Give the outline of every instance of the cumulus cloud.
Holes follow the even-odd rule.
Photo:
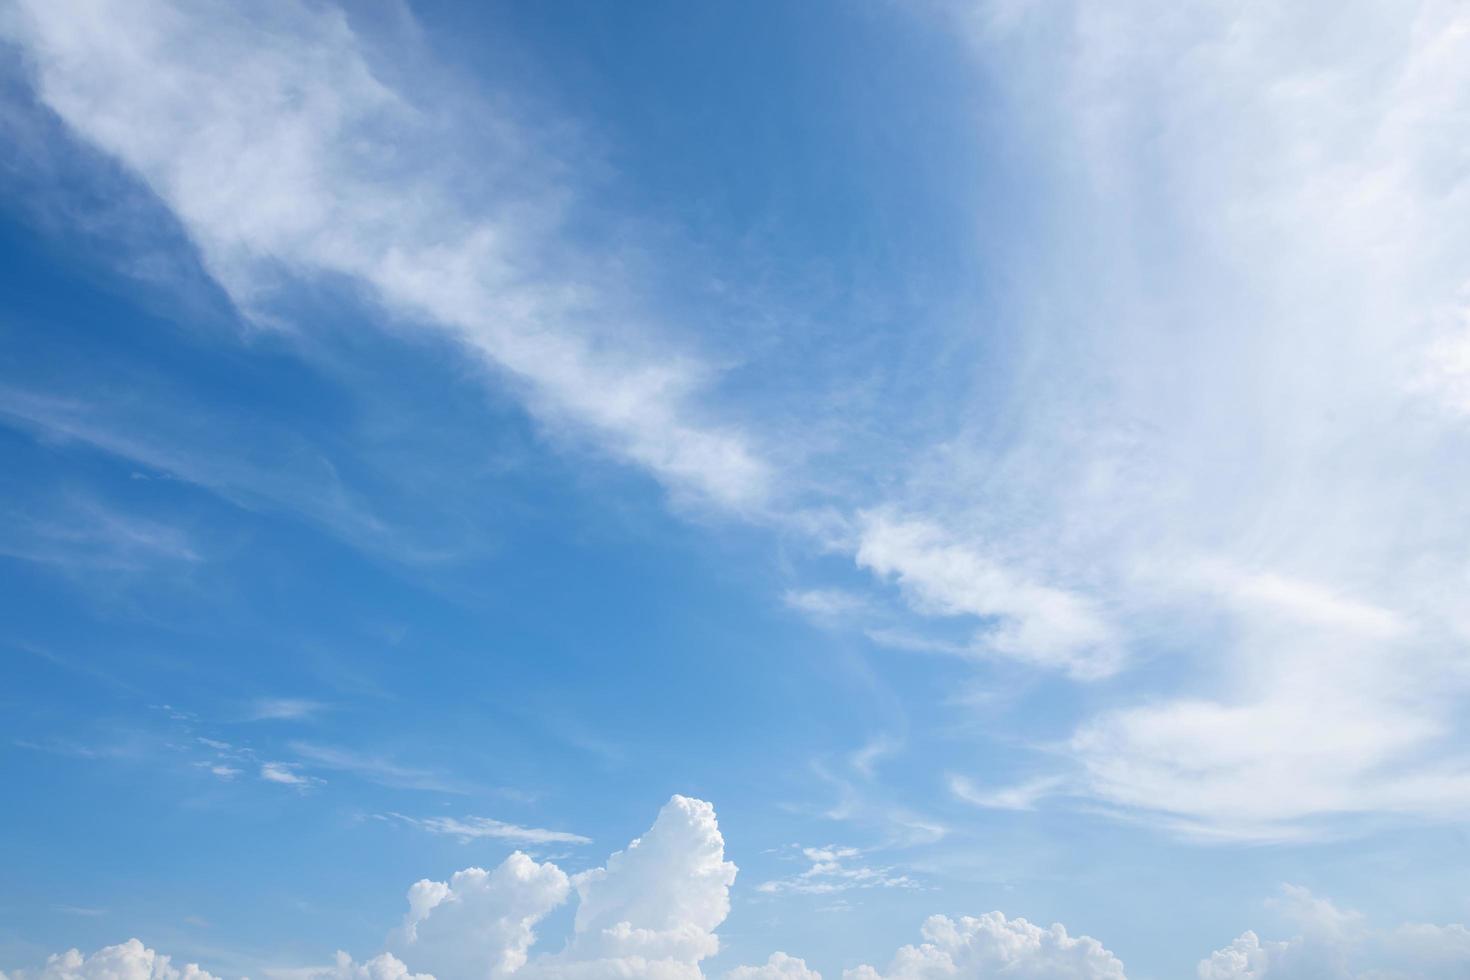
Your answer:
[[[136,938],[117,945],[105,947],[88,956],[75,949],[48,957],[45,965],[37,971],[20,970],[9,975],[13,980],[218,980],[214,976],[191,963],[179,968],[173,966],[170,958],[146,947]]]
[[[664,806],[648,832],[611,856],[603,867],[570,877],[551,863],[539,863],[517,851],[492,871],[468,867],[444,881],[421,880],[408,889],[408,913],[388,939],[389,950],[360,963],[339,950],[332,965],[265,971],[283,980],[420,980],[511,977],[526,980],[706,980],[701,963],[719,951],[718,929],[728,915],[736,865],[725,859],[723,839],[710,803],[676,795]],[[1297,931],[1291,939],[1269,940],[1250,930],[1198,962],[1198,980],[1461,980],[1470,961],[1470,931],[1462,925],[1408,924],[1384,930],[1302,888],[1287,885],[1270,905]],[[996,911],[976,917],[931,916],[921,927],[922,943],[900,947],[886,968],[865,965],[843,972],[844,980],[1126,980],[1123,963],[1095,938],[1070,935],[1063,925],[1040,926]],[[42,968],[0,975],[9,980],[216,980],[193,963],[177,969],[169,959],[133,939],[86,956],[75,949],[50,957]],[[821,980],[821,974],[793,955],[777,951],[764,964],[733,967],[723,980]],[[559,951],[537,950],[536,926],[576,891],[578,905],[571,935]],[[810,849],[817,866],[834,865],[857,855],[849,849]]]
[[[515,975],[553,980],[618,977],[701,978],[700,962],[719,951],[716,930],[729,913],[729,891],[737,867],[724,859],[724,842],[711,804],[677,795],[664,806],[649,831],[609,858],[605,866],[569,878],[551,862],[539,864],[518,851],[492,872],[472,868],[456,873],[448,882],[420,881],[408,891],[409,913],[389,944],[408,964],[443,977]],[[572,934],[563,950],[530,956],[537,923],[566,900],[574,889],[578,900]]]
[[[1000,976],[1041,980],[1125,980],[1123,964],[1096,940],[1086,936],[1071,937],[1060,923],[1044,929],[1021,918],[1009,919],[999,911],[978,917],[962,917],[957,921],[941,915],[932,916],[922,925],[923,944],[902,946],[884,973],[868,965],[844,972],[844,980],[939,980],[945,978],[972,980]]]
[[[548,980],[596,980],[607,977],[635,977],[665,980],[703,977],[699,963],[720,950],[715,931],[730,912],[729,889],[736,876],[737,866],[724,859],[724,842],[711,804],[676,794],[662,809],[650,831],[610,857],[605,867],[583,873],[574,880],[579,899],[573,935],[565,951],[533,961],[529,975]]]
[[[272,980],[436,980],[432,975],[411,973],[404,963],[389,953],[380,954],[362,963],[357,962],[346,952],[338,951],[332,966],[271,971]]]
[[[444,977],[505,976],[522,968],[535,937],[534,925],[566,899],[570,886],[569,878],[552,863],[539,863],[517,851],[491,872],[472,867],[455,873],[447,882],[420,880],[408,892],[409,911],[390,945],[416,968]]]
[[[770,956],[766,964],[758,966],[744,966],[735,968],[725,974],[725,980],[821,980],[821,974],[808,968],[803,960],[778,951]]]
[[[1274,905],[1300,932],[1289,940],[1262,940],[1255,931],[1248,931],[1198,964],[1199,980],[1313,980],[1330,977],[1336,980],[1458,980],[1470,971],[1470,931],[1461,925],[1406,924],[1392,929],[1375,929],[1358,913],[1346,911],[1300,887],[1287,885]]]

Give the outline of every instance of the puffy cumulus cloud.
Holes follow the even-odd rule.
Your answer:
[[[11,980],[216,980],[213,976],[194,964],[187,964],[181,968],[174,967],[169,956],[159,954],[135,938],[121,944],[105,947],[86,957],[77,949],[50,956],[39,971],[20,971],[10,974]],[[392,980],[394,974],[373,975],[372,980]]]
[[[538,958],[528,966],[529,975],[547,980],[643,978],[650,980],[696,980],[703,976],[699,963],[720,949],[715,931],[729,913],[729,889],[738,871],[734,863],[724,860],[724,842],[711,804],[677,794],[662,808],[652,828],[623,851],[612,854],[605,867],[581,874],[574,880],[579,900],[572,938],[563,952]]]
[[[333,966],[290,971],[286,975],[292,980],[436,980],[432,975],[411,973],[406,965],[390,953],[381,954],[359,964],[346,952],[338,951]]]
[[[1009,919],[998,911],[979,917],[963,917],[956,921],[941,915],[929,918],[921,928],[925,943],[901,947],[885,974],[868,965],[844,972],[844,980],[975,980],[1002,976],[1019,980],[1125,980],[1123,963],[1096,940],[1085,936],[1071,937],[1060,923],[1044,929],[1021,918]]]
[[[708,804],[675,796],[650,832],[602,868],[577,878],[578,891],[591,908],[563,952],[526,958],[535,938],[531,927],[568,895],[572,884],[558,868],[515,854],[493,872],[467,868],[446,882],[420,881],[409,891],[410,911],[396,938],[418,967],[432,959],[442,980],[506,976],[535,980],[705,980],[699,963],[719,948],[714,929],[724,920],[735,866],[723,860],[723,845]],[[1250,930],[1198,963],[1197,980],[1464,980],[1470,961],[1470,930],[1461,925],[1408,924],[1385,930],[1370,928],[1360,914],[1343,910],[1301,888],[1286,886],[1274,904],[1300,931],[1290,940],[1265,940]],[[1060,923],[1047,928],[994,912],[978,917],[933,916],[922,926],[923,944],[902,946],[885,972],[867,965],[843,972],[843,980],[1127,980],[1122,962],[1092,937],[1071,937]],[[40,970],[0,973],[0,980],[216,980],[194,963],[176,969],[169,959],[133,939],[86,956],[75,949],[51,956]],[[359,963],[340,950],[331,966],[270,971],[283,980],[435,980],[435,974],[416,972],[390,952]],[[796,957],[777,951],[764,964],[731,968],[722,980],[821,980],[821,974]]]
[[[19,971],[8,975],[0,971],[0,980],[217,980],[195,964],[187,964],[182,970],[171,966],[171,958],[146,947],[137,939],[130,939],[122,944],[106,947],[89,956],[84,956],[76,949],[50,956],[41,971]],[[278,980],[436,980],[432,975],[411,973],[405,964],[389,953],[380,954],[359,964],[347,952],[337,951],[332,965],[267,971]]]
[[[780,952],[771,955],[767,963],[760,966],[746,966],[738,967],[726,973],[725,980],[821,980],[821,974],[810,969],[803,960]]]
[[[675,795],[663,808],[649,831],[609,858],[605,866],[570,878],[552,863],[538,863],[518,851],[491,872],[474,867],[456,873],[446,882],[423,880],[409,888],[406,920],[390,939],[390,947],[413,967],[445,978],[514,976],[552,980],[576,978],[648,978],[654,980],[703,977],[699,963],[720,949],[715,931],[730,912],[729,890],[738,869],[724,858],[724,844],[712,805],[703,801]],[[572,934],[563,951],[530,956],[537,923],[568,898],[574,886],[579,899]]]
[[[535,940],[534,925],[568,898],[570,879],[554,863],[539,863],[517,851],[491,872],[472,867],[455,873],[447,882],[421,880],[408,889],[409,910],[402,926],[390,940],[390,945],[416,967],[444,977],[505,976],[525,965],[528,950]]]
[[[1461,925],[1405,924],[1393,929],[1374,929],[1357,913],[1345,911],[1303,889],[1287,885],[1276,905],[1300,932],[1289,940],[1264,940],[1254,931],[1248,931],[1200,962],[1197,969],[1199,980],[1446,980],[1461,980],[1470,975],[1470,930]]]
[[[651,829],[597,869],[570,878],[555,866],[515,853],[494,870],[464,869],[443,882],[423,880],[410,887],[408,915],[389,939],[391,949],[361,963],[340,951],[331,965],[267,971],[280,980],[707,980],[701,964],[720,949],[716,931],[730,911],[729,890],[738,869],[725,859],[723,840],[711,804],[677,795],[665,805]],[[1270,905],[1296,932],[1292,938],[1273,941],[1250,930],[1197,963],[1197,980],[1466,980],[1470,966],[1470,930],[1462,925],[1408,924],[1389,929],[1374,928],[1361,916],[1288,884]],[[1095,938],[1070,935],[1061,923],[1045,928],[997,911],[977,917],[931,916],[922,926],[922,943],[900,947],[884,971],[867,964],[842,973],[846,980],[1127,980],[1123,963]],[[0,980],[216,980],[196,964],[175,968],[169,959],[133,939],[86,956],[75,949],[51,956],[40,970],[0,973]],[[822,980],[820,973],[795,956],[776,951],[764,964],[733,967],[720,980]],[[571,936],[558,952],[536,951],[534,927],[576,890],[579,901]]]

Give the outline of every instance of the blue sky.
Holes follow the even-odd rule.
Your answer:
[[[1451,2],[1254,5],[1127,3],[700,4],[193,3],[0,2],[0,767],[0,978],[619,978],[745,980],[1460,978],[1470,975],[1469,811],[1470,461],[1470,15]]]

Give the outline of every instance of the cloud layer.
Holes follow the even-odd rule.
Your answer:
[[[598,868],[572,876],[517,851],[495,869],[465,868],[445,882],[423,879],[408,889],[408,914],[388,938],[389,950],[360,963],[342,951],[329,966],[272,970],[272,974],[306,980],[462,980],[511,977],[538,980],[704,980],[703,962],[721,950],[717,930],[729,913],[737,867],[727,859],[713,806],[703,801],[676,795],[662,808],[650,830]],[[1250,931],[1199,961],[1199,980],[1459,980],[1470,966],[1470,931],[1459,925],[1410,924],[1383,931],[1301,888],[1285,886],[1274,908],[1300,931],[1287,940],[1263,940]],[[921,927],[922,942],[900,948],[885,968],[864,965],[842,971],[844,980],[1127,980],[1123,962],[1093,937],[1071,935],[1061,923],[1045,927],[997,911],[978,916],[932,915]],[[75,949],[51,957],[40,970],[9,973],[9,980],[217,980],[194,964],[176,969],[169,959],[134,939],[85,956]],[[821,974],[793,955],[777,951],[763,964],[731,968],[723,980],[821,980]],[[536,928],[575,891],[577,907],[572,933],[560,951],[539,951]]]

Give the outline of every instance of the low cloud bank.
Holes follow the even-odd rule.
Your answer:
[[[458,980],[511,977],[517,980],[707,980],[701,963],[719,952],[718,928],[728,915],[737,866],[724,858],[724,842],[711,803],[676,795],[663,807],[649,831],[595,869],[569,876],[555,865],[515,852],[493,870],[467,867],[444,881],[420,880],[407,891],[408,910],[381,953],[361,963],[340,951],[331,965],[270,971],[291,980]],[[1250,930],[1198,962],[1198,980],[1462,980],[1470,975],[1470,930],[1462,925],[1409,924],[1381,930],[1301,888],[1286,885],[1272,905],[1297,933],[1288,940],[1264,940]],[[885,969],[864,965],[843,971],[840,980],[1127,980],[1123,962],[1093,937],[1070,935],[1063,925],[1041,926],[993,911],[977,917],[933,915],[921,926],[919,944],[901,946]],[[0,974],[0,980],[219,980],[196,964],[174,965],[171,958],[133,939],[86,955],[75,949],[51,956],[41,968]],[[734,967],[722,980],[821,980],[822,975],[796,956],[776,951],[764,964]],[[537,925],[575,892],[578,900],[572,934],[560,951],[537,950]]]

